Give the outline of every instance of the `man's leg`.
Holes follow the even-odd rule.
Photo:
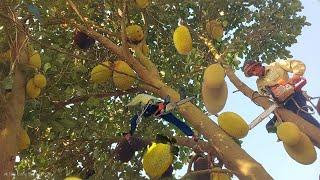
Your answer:
[[[138,116],[137,114],[133,116],[130,121],[130,135],[133,135],[136,130],[137,126],[137,122]]]
[[[173,124],[177,127],[185,134],[188,136],[193,136],[194,133],[193,132],[189,126],[180,120],[171,113],[166,114],[160,116],[160,117],[169,122]]]
[[[307,113],[308,111],[307,105],[306,104],[306,100],[302,93],[300,92],[296,92],[293,97],[293,98],[288,101],[285,105],[284,107],[292,111],[297,114],[303,118],[307,121],[319,128],[320,128],[320,124],[319,123],[311,114]]]

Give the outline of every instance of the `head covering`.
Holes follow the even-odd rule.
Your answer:
[[[251,70],[257,66],[261,66],[262,64],[259,62],[254,61],[252,60],[248,60],[250,61],[246,61],[242,69],[246,77],[250,77],[253,75],[249,74],[249,72],[253,71]]]

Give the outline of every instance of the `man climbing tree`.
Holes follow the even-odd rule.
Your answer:
[[[259,94],[268,96],[272,95],[276,98],[280,98],[286,96],[290,96],[288,100],[286,98],[283,106],[288,109],[292,111],[300,116],[320,129],[320,124],[308,111],[308,107],[306,103],[307,99],[300,90],[293,92],[289,89],[287,92],[283,87],[287,84],[294,85],[298,83],[301,79],[304,74],[306,68],[304,64],[300,61],[296,60],[281,60],[274,62],[267,66],[263,66],[262,63],[250,60],[246,62],[243,68],[244,73],[246,77],[257,76],[258,78],[256,82],[258,88]],[[270,132],[274,132],[275,124],[277,117],[274,115],[272,119],[266,124],[266,129]],[[288,73],[294,73],[290,79]],[[281,80],[286,84],[279,84]],[[271,89],[276,86],[275,90]],[[277,87],[282,86],[279,88]]]
[[[163,101],[156,100],[155,96],[153,99],[150,95],[140,94],[139,94],[131,101],[139,101],[135,99],[138,98],[142,98],[147,99],[149,100],[142,100],[135,104],[131,102],[131,103],[127,104],[130,106],[138,104],[142,105],[142,109],[141,112],[136,113],[130,120],[130,129],[129,133],[124,134],[126,139],[129,140],[136,130],[138,124],[141,120],[142,117],[147,118],[152,116],[154,118],[159,117],[170,123],[174,125],[178,128],[187,136],[192,136],[192,138],[196,141],[198,141],[198,138],[187,124],[183,122],[175,116],[168,110],[167,106],[170,106],[170,101],[168,98]]]

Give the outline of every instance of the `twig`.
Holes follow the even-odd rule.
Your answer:
[[[67,105],[72,104],[76,104],[80,103],[84,101],[87,101],[90,97],[101,98],[116,96],[119,96],[127,94],[136,93],[141,91],[141,89],[137,88],[133,88],[126,91],[119,91],[119,90],[112,92],[99,93],[95,94],[90,94],[82,96],[77,96],[70,99],[69,99],[62,101],[55,101],[51,102],[54,104],[56,110],[60,109],[66,106]]]

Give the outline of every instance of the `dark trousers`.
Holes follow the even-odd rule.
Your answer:
[[[182,132],[188,136],[192,136],[193,134],[193,132],[189,126],[176,117],[171,113],[167,113],[159,116],[168,122],[173,124],[182,131]],[[158,107],[156,106],[158,105],[148,105],[147,109],[146,110],[143,114],[143,117],[149,117],[155,113]],[[137,125],[138,115],[134,115],[131,119],[130,122],[131,126],[130,129],[130,133],[133,135],[137,127]]]
[[[284,105],[285,108],[292,111],[293,112],[305,119],[305,120],[319,128],[320,128],[320,124],[319,123],[311,114],[305,112],[308,112],[308,109],[306,105],[306,99],[303,95],[302,92],[299,91],[294,93],[292,99],[288,100]],[[266,128],[268,129],[274,126],[275,123],[277,118],[275,117],[277,116],[273,116],[273,118],[266,124]],[[294,99],[295,100],[299,107],[294,103]],[[300,110],[298,109],[303,108]]]

